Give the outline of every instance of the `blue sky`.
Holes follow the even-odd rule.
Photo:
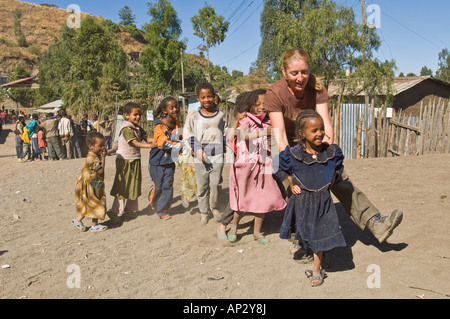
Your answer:
[[[450,9],[450,1],[442,0],[430,0],[425,2],[420,0],[365,0],[366,8],[373,4],[378,5],[380,12],[380,24],[377,31],[383,43],[376,55],[380,60],[395,60],[398,68],[396,74],[402,72],[406,75],[411,72],[419,75],[421,69],[424,65],[432,69],[434,75],[438,67],[438,54],[445,48],[450,48],[450,20],[448,16]],[[214,7],[217,13],[222,15],[231,22],[227,38],[221,45],[211,49],[210,56],[211,61],[216,65],[226,66],[230,70],[239,70],[247,74],[252,62],[256,60],[261,39],[260,32],[260,15],[263,8],[263,0],[170,0],[182,23],[183,37],[188,40],[187,53],[198,53],[196,46],[200,43],[200,39],[194,36],[190,19],[198,13],[198,9],[204,6],[206,2]],[[90,13],[94,15],[102,16],[115,22],[119,21],[118,12],[124,5],[128,5],[136,16],[137,26],[140,27],[151,19],[147,13],[147,0],[135,0],[131,1],[115,0],[26,0],[32,3],[50,3],[64,9],[71,4],[76,4],[80,6],[82,12]],[[362,21],[361,0],[336,0],[337,3],[353,8],[358,23]],[[373,17],[374,11],[366,12],[367,17]]]

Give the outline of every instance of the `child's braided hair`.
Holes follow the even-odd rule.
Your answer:
[[[321,116],[318,112],[314,110],[308,109],[309,110],[305,110],[298,114],[295,121],[296,125],[296,138],[295,142],[301,143],[302,146],[305,147],[305,141],[304,137],[300,135],[300,131],[301,132],[303,133],[305,126],[306,120],[312,118],[321,118]]]

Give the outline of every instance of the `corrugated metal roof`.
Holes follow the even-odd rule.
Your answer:
[[[450,87],[450,84],[434,78],[431,76],[415,76],[413,77],[397,77],[393,79],[392,90],[393,88],[394,96],[399,94],[417,85],[426,80],[431,80],[446,86]],[[344,82],[347,80],[343,79],[342,80],[338,80],[334,82],[330,83],[328,90],[328,94],[330,97],[338,95],[341,89],[338,83],[340,82]],[[346,90],[345,91],[344,95],[349,96],[364,96],[361,84],[356,89],[352,91]]]
[[[19,84],[24,84],[30,81],[33,83],[33,81],[31,81],[35,79],[35,77],[27,77],[29,78],[25,78],[21,79],[1,85],[0,86],[1,87],[11,86]]]

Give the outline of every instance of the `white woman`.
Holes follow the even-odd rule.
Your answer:
[[[307,52],[302,49],[292,49],[284,53],[282,71],[285,78],[274,83],[267,91],[265,99],[265,107],[269,114],[280,152],[284,151],[286,147],[295,145],[295,120],[298,114],[307,109],[315,110],[323,117],[326,137],[323,143],[333,144],[334,135],[328,108],[328,96],[326,88],[318,82],[316,78],[310,71],[310,58]],[[342,176],[335,182],[331,190],[353,220],[363,231],[367,227],[381,244],[385,242],[388,237],[392,235],[393,231],[402,221],[403,213],[397,209],[388,216],[382,216],[378,210],[370,201],[352,182],[344,170]]]

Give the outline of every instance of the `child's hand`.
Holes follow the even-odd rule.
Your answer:
[[[235,120],[238,122],[242,119],[246,117],[247,117],[247,113],[245,112],[241,113],[237,113],[235,116]]]
[[[198,149],[196,152],[196,156],[199,161],[204,162],[204,160],[206,156],[203,151],[202,149]]]
[[[291,191],[294,195],[298,195],[301,194],[301,189],[298,185],[294,184],[291,184],[290,189],[291,187]]]

